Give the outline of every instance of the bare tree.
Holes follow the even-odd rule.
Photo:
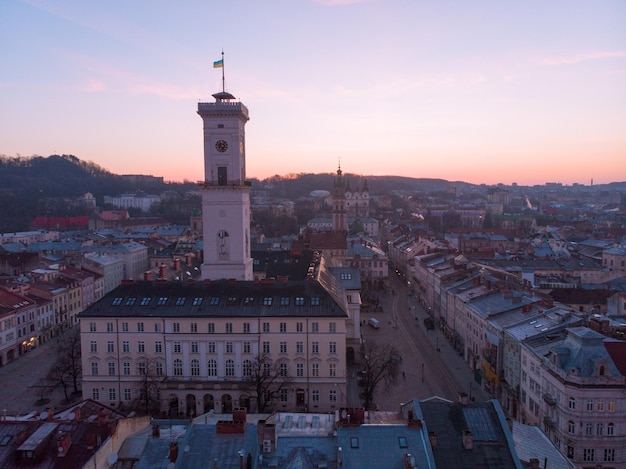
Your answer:
[[[55,352],[56,354],[56,359],[48,373],[46,378],[53,388],[62,387],[67,401],[69,401],[68,388],[71,387],[74,394],[80,394],[79,385],[82,375],[80,336],[80,332],[78,327],[74,327],[59,337]]]
[[[363,356],[363,368],[360,379],[361,385],[363,387],[364,407],[369,410],[372,405],[375,391],[380,384],[384,385],[385,390],[397,384],[400,368],[401,356],[399,352],[394,346],[387,344],[381,346],[371,341],[366,344]]]
[[[158,387],[163,378],[162,372],[159,372],[159,366],[156,359],[150,358],[139,363],[139,373],[141,376],[141,381],[140,394],[136,404],[142,407],[147,415],[152,415],[153,411],[158,411],[160,407],[160,402],[158,398]],[[162,371],[162,362],[160,368]]]
[[[287,370],[286,363],[273,362],[267,354],[262,354],[255,357],[250,363],[250,370],[244,370],[246,376],[246,380],[256,397],[257,403],[257,412],[264,413],[274,399],[278,399],[282,391],[288,389],[291,383],[291,379]]]

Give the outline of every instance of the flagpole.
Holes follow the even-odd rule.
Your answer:
[[[223,49],[221,53],[222,59],[222,80],[223,90],[221,91],[225,92],[225,81],[224,62],[224,54]]]

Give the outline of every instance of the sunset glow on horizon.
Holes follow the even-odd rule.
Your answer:
[[[196,114],[198,101],[212,101],[211,94],[221,90],[221,69],[211,68],[224,49],[226,88],[248,107],[251,119],[246,126],[247,177],[263,179],[275,175],[334,172],[340,159],[344,172],[365,175],[393,175],[474,183],[535,185],[549,182],[599,184],[626,180],[626,2],[617,0],[536,2],[376,0],[288,0],[219,2],[189,1],[175,3],[139,1],[18,0],[0,3],[0,36],[3,46],[0,81],[0,154],[10,157],[69,153],[118,174],[150,174],[171,181],[197,181],[203,177],[202,119]]]

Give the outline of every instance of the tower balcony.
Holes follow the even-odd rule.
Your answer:
[[[252,187],[252,181],[242,180],[233,180],[226,183],[227,184],[219,183],[216,181],[198,181],[198,186],[205,188],[217,188],[221,187],[225,188],[229,188]]]

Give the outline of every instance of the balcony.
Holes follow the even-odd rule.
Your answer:
[[[557,402],[556,401],[555,397],[546,392],[543,393],[543,398],[546,403],[550,406],[555,406]]]

